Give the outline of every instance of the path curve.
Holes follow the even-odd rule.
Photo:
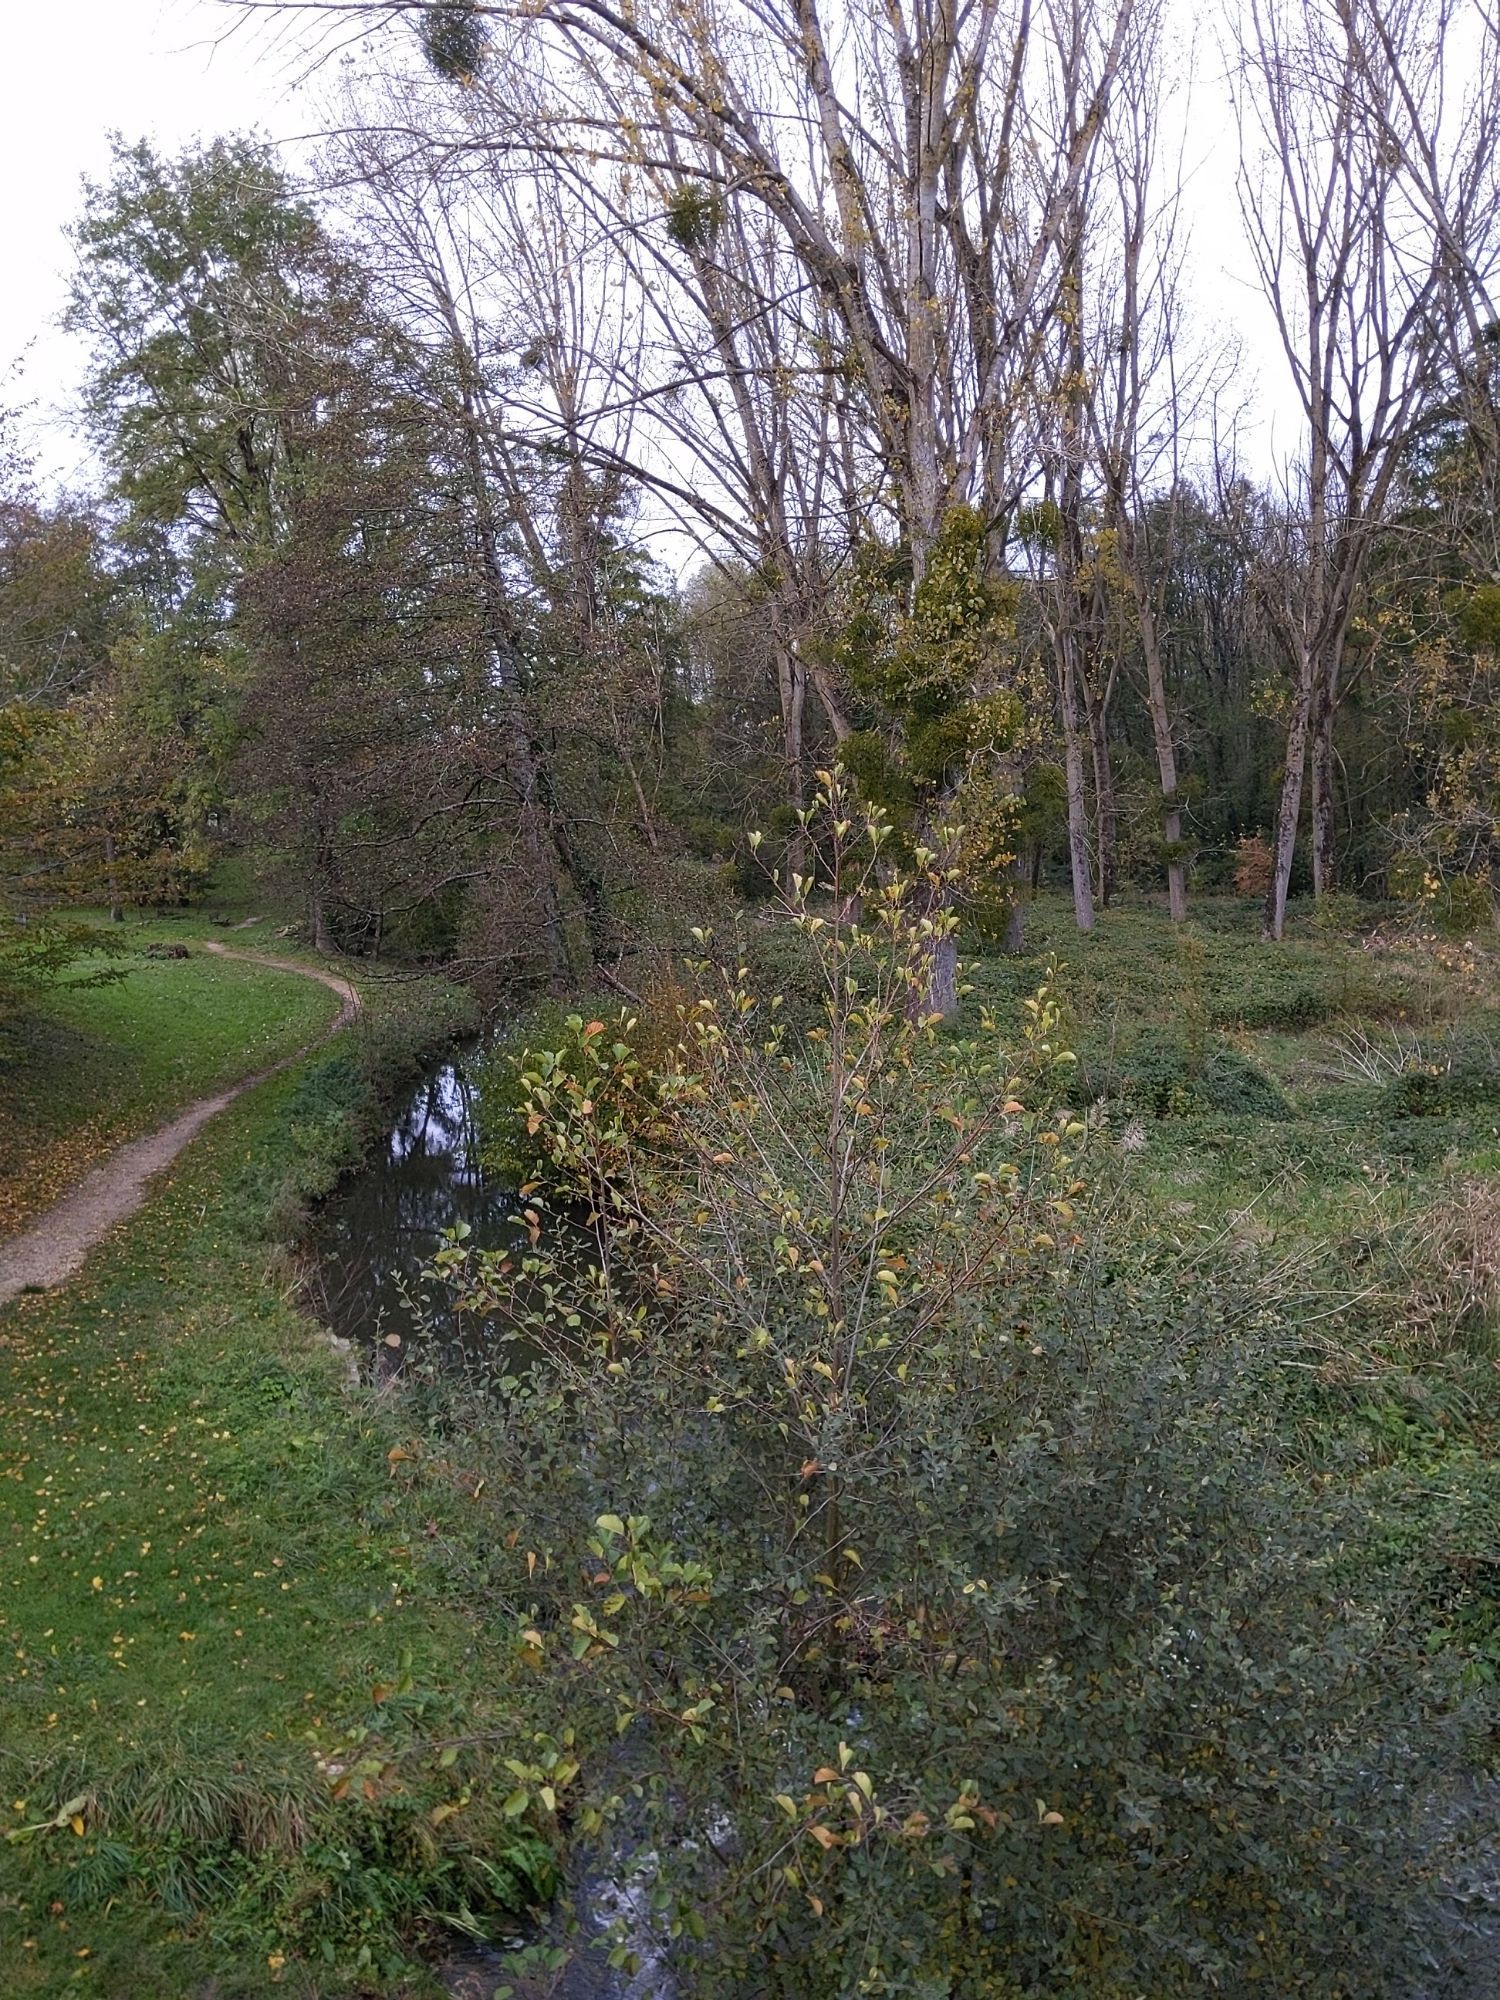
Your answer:
[[[212,1096],[198,1100],[161,1128],[120,1147],[81,1180],[76,1188],[18,1236],[0,1245],[0,1306],[25,1290],[54,1288],[79,1271],[90,1251],[118,1224],[143,1205],[150,1180],[172,1162],[211,1119],[246,1092],[286,1070],[351,1023],[362,1007],[356,988],[339,975],[286,958],[235,949],[211,941],[204,946],[209,953],[314,979],[339,995],[342,1003],[336,1017],[318,1037],[289,1055]]]

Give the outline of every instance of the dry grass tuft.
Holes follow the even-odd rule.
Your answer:
[[[1434,1352],[1447,1349],[1458,1339],[1472,1340],[1500,1324],[1500,1179],[1488,1176],[1458,1180],[1422,1216],[1420,1238],[1409,1266],[1411,1283],[1406,1302],[1408,1328],[1419,1344]]]

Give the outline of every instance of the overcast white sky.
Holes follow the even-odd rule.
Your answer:
[[[68,434],[65,418],[81,372],[82,355],[55,324],[65,302],[69,252],[63,231],[79,210],[81,180],[105,171],[110,130],[176,147],[199,135],[257,128],[278,139],[298,135],[311,116],[289,91],[286,71],[272,61],[255,62],[249,42],[212,46],[227,24],[224,12],[199,0],[4,0],[0,0],[0,359],[0,403],[35,402],[37,421],[32,427],[46,470],[63,480],[88,470],[87,448]]]
[[[31,432],[45,473],[62,483],[90,481],[89,451],[68,425],[84,356],[56,325],[65,300],[69,253],[63,230],[79,209],[81,180],[105,170],[110,130],[176,147],[198,136],[255,128],[278,140],[293,140],[318,126],[316,98],[297,91],[295,64],[241,36],[223,39],[229,17],[211,0],[0,0],[0,405],[34,404]],[[1248,457],[1263,464],[1293,441],[1279,362],[1264,309],[1247,277],[1234,189],[1234,133],[1221,95],[1209,77],[1195,92],[1190,208],[1197,279],[1193,289],[1212,317],[1244,338],[1247,377],[1258,378],[1266,406],[1283,408],[1274,439],[1267,423],[1248,441]]]

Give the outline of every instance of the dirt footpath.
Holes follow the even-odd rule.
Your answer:
[[[342,1004],[336,1017],[322,1035],[287,1057],[212,1096],[197,1101],[157,1131],[123,1145],[82,1179],[75,1189],[11,1241],[0,1244],[0,1305],[27,1289],[50,1289],[64,1282],[81,1267],[89,1252],[117,1225],[142,1205],[151,1179],[169,1165],[207,1123],[242,1094],[283,1071],[353,1021],[361,1007],[355,988],[341,976],[284,958],[208,943],[204,948],[210,953],[317,980],[339,995]]]

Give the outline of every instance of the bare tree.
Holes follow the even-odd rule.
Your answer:
[[[1182,817],[1180,748],[1169,699],[1163,625],[1178,511],[1184,488],[1184,464],[1198,421],[1223,389],[1226,349],[1211,360],[1184,351],[1181,333],[1180,160],[1164,189],[1159,175],[1165,62],[1163,9],[1154,4],[1142,10],[1119,94],[1119,115],[1111,128],[1099,207],[1105,250],[1094,258],[1099,271],[1090,406],[1102,518],[1113,541],[1113,561],[1129,598],[1162,799],[1162,843],[1172,921],[1185,919],[1187,867]]]
[[[627,7],[599,0],[472,8],[491,33],[490,58],[468,77],[448,150],[474,159],[524,159],[534,174],[549,168],[631,266],[641,325],[654,319],[679,357],[667,380],[637,376],[632,391],[669,464],[687,449],[680,410],[721,438],[720,467],[734,465],[744,502],[735,509],[757,538],[756,563],[776,577],[788,769],[796,764],[805,673],[796,636],[826,557],[826,483],[835,468],[847,512],[856,482],[868,493],[860,533],[884,518],[908,553],[914,589],[947,515],[968,503],[992,526],[996,566],[1002,562],[1007,523],[1031,475],[1023,440],[1066,283],[1068,260],[1131,29],[1135,0],[982,0],[907,8],[897,0],[795,0],[781,13],[741,0],[714,11],[679,0]],[[652,188],[674,229],[666,246],[641,223],[641,189]],[[1086,704],[1096,765],[1108,768],[1101,719]],[[675,477],[688,508],[703,485],[689,469]],[[810,480],[799,473],[807,438],[820,439]]]
[[[1349,684],[1348,636],[1403,452],[1446,350],[1444,328],[1492,251],[1480,247],[1495,226],[1491,182],[1473,149],[1494,128],[1491,109],[1477,114],[1450,94],[1452,7],[1444,0],[1249,0],[1242,20],[1237,92],[1243,142],[1242,213],[1302,410],[1303,455],[1288,477],[1288,534],[1281,563],[1263,568],[1264,592],[1290,672],[1286,752],[1265,921],[1268,936],[1281,937],[1306,773],[1311,763],[1314,885],[1320,895],[1335,883],[1334,723]]]
[[[497,52],[488,79],[515,141],[475,147],[462,104],[408,76],[352,107],[344,147],[353,177],[370,176],[385,190],[376,227],[432,266],[432,216],[450,247],[438,289],[444,321],[456,325],[455,289],[462,290],[466,347],[505,348],[520,360],[483,413],[490,453],[509,483],[517,452],[567,466],[557,499],[565,532],[552,562],[532,536],[530,561],[553,593],[567,595],[590,643],[598,644],[597,609],[576,598],[590,572],[591,493],[639,491],[658,535],[691,547],[749,586],[770,615],[789,802],[803,804],[805,701],[811,682],[837,740],[851,727],[829,669],[805,642],[820,613],[828,577],[862,527],[857,490],[872,477],[825,309],[787,253],[770,217],[742,194],[721,196],[676,160],[601,163],[550,143],[558,108],[512,50]]]

